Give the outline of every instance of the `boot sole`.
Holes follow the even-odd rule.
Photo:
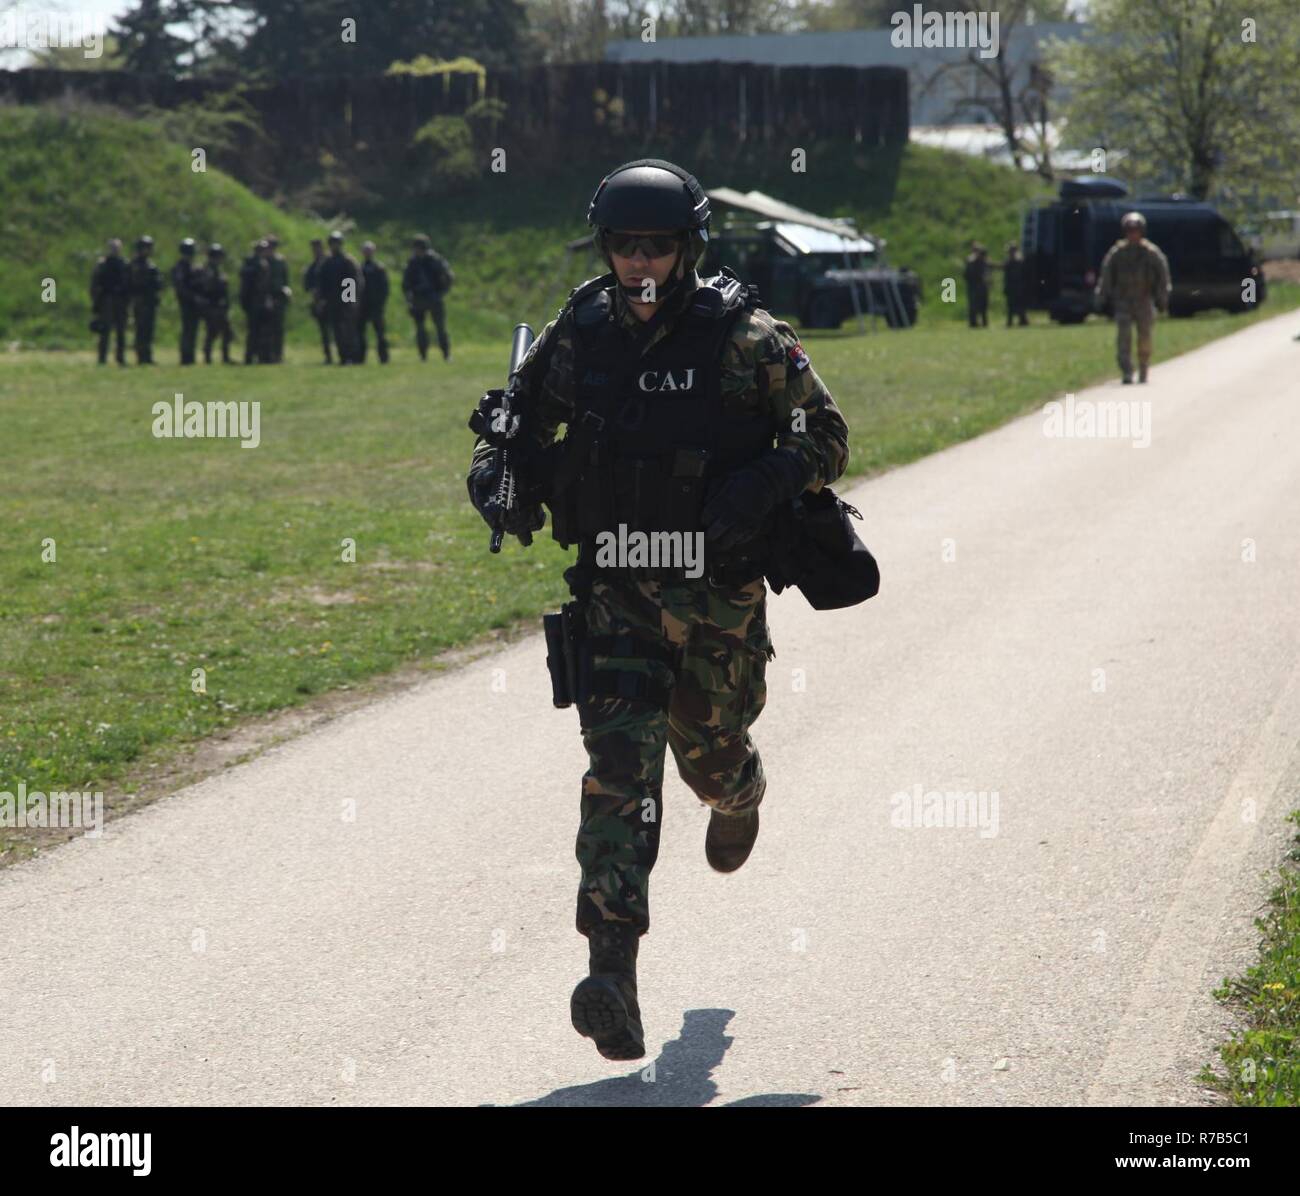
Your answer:
[[[629,1024],[628,1011],[621,994],[613,982],[597,977],[588,977],[578,984],[571,997],[571,1019],[574,1027],[580,1035],[593,1039],[601,1056],[613,1060],[629,1060],[643,1057],[645,1053],[644,1042]]]

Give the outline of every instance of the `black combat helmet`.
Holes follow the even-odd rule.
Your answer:
[[[193,238],[187,237],[182,240],[178,249],[182,255],[188,256],[194,254],[196,247],[196,243]]]
[[[142,235],[137,242],[137,248],[141,248],[152,249],[154,246],[154,239],[148,235]]]
[[[208,249],[208,257],[217,257],[224,256],[224,250],[221,244],[217,243],[212,243]]]
[[[666,229],[679,230],[686,234],[685,267],[692,270],[707,248],[710,207],[708,198],[695,177],[673,163],[658,159],[639,159],[618,167],[603,179],[593,195],[588,211],[588,223],[596,228],[597,246],[604,252],[603,235],[606,230]],[[670,282],[662,292],[674,289],[676,283]]]

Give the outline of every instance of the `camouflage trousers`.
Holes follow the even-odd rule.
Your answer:
[[[1117,336],[1117,361],[1122,374],[1129,375],[1133,372],[1132,353],[1132,329],[1136,326],[1138,362],[1144,368],[1149,364],[1152,350],[1152,332],[1155,319],[1154,305],[1149,303],[1127,306],[1116,305],[1115,320]]]
[[[702,579],[677,582],[626,579],[596,580],[587,607],[587,680],[591,692],[577,705],[589,767],[582,780],[580,825],[574,850],[581,869],[575,925],[581,934],[601,923],[621,922],[645,933],[649,926],[648,891],[650,873],[656,861],[663,813],[662,786],[666,748],[670,747],[680,776],[705,805],[736,813],[760,805],[767,786],[761,760],[748,731],[766,704],[765,666],[774,654],[766,622],[766,587],[761,576],[742,586],[720,586]]]

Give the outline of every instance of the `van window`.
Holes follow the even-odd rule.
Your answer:
[[[1146,239],[1154,243],[1168,257],[1188,252],[1197,253],[1202,252],[1200,245],[1196,243],[1194,238],[1190,243],[1185,243],[1184,234],[1187,230],[1182,227],[1182,222],[1149,218],[1146,233]]]
[[[1215,229],[1217,240],[1217,252],[1220,257],[1244,257],[1246,252],[1244,247],[1232,228],[1226,221],[1221,220],[1216,223]]]
[[[1200,257],[1215,258],[1219,256],[1219,237],[1216,223],[1212,220],[1198,220],[1187,224],[1185,231],[1187,252]]]

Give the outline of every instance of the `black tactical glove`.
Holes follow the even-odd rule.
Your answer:
[[[500,483],[495,468],[495,455],[467,474],[467,487],[470,499],[476,510],[491,523],[491,510],[492,500]]]
[[[806,465],[793,449],[777,449],[736,470],[710,487],[702,513],[707,546],[719,551],[725,551],[754,538],[761,532],[767,516],[780,503],[794,498],[805,489],[811,480]]]
[[[507,406],[504,399],[505,391],[499,387],[485,391],[469,421],[469,427],[485,440],[494,445],[503,443],[516,434],[520,420],[518,412],[511,412],[510,419],[506,418]]]
[[[490,527],[495,528],[497,513],[496,495],[500,483],[495,464],[495,457],[491,457],[467,476],[467,487],[472,504]],[[515,536],[540,530],[545,525],[545,514],[539,503],[518,503],[516,509],[507,515],[504,524],[504,532]]]

